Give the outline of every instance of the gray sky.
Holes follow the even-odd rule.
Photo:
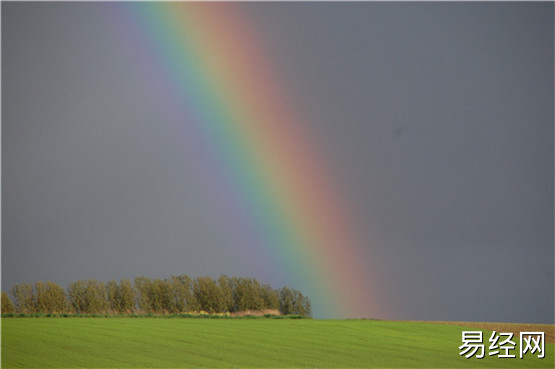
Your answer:
[[[387,318],[554,323],[553,155],[554,3],[247,3],[239,7],[260,32],[298,109],[312,118],[309,129],[329,160],[328,164],[345,189],[346,206],[372,246],[364,256],[378,260],[382,270],[379,282],[386,292]],[[277,287],[289,282],[256,258],[267,257],[222,226],[215,189],[195,175],[195,164],[180,139],[158,124],[165,116],[157,102],[157,92],[145,83],[136,55],[125,51],[121,40],[133,38],[132,28],[117,23],[105,3],[2,3],[2,290],[7,290],[15,283],[50,279],[65,286],[73,280],[90,277],[105,280],[138,276],[166,277],[171,274],[252,276]]]

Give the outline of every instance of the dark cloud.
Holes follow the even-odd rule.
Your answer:
[[[391,318],[410,319],[553,322],[554,297],[553,292],[553,3],[251,3],[238,5],[260,33],[300,112],[312,118],[310,128],[345,190],[346,200],[368,245],[366,257],[379,260]],[[173,128],[161,127],[156,92],[146,88],[136,58],[121,49],[126,28],[113,21],[106,9],[113,5],[88,3],[3,3],[2,8],[2,289],[18,282],[50,279],[65,285],[74,279],[92,277],[104,279],[144,275],[165,277],[172,273],[253,276],[278,286],[285,282],[264,267],[271,263],[229,227],[216,221],[221,208],[217,183],[207,184],[196,174],[195,162]]]

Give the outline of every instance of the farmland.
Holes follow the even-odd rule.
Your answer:
[[[460,356],[461,332],[471,328],[449,325],[412,322],[397,322],[366,320],[321,320],[233,319],[127,318],[2,318],[2,368],[18,368],[22,367],[51,368],[83,367],[88,368],[177,368],[212,367],[238,368],[283,367],[311,368],[316,367],[336,368],[343,367],[554,367],[554,345],[546,343],[546,357],[540,360],[534,354],[518,359],[518,346],[515,351],[517,358],[486,357],[481,360],[475,358],[467,359]],[[485,344],[490,331],[484,330]]]

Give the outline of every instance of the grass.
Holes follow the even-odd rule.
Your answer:
[[[115,318],[90,319],[38,318],[2,318],[2,368],[32,367],[37,368],[195,368],[199,367],[238,368],[270,367],[325,368],[381,368],[498,367],[539,367],[554,368],[554,345],[546,344],[546,357],[541,360],[531,355],[518,359],[518,341],[515,359],[492,357],[466,359],[460,356],[461,332],[470,328],[437,324],[359,320],[189,319]],[[489,331],[483,331],[486,343]]]

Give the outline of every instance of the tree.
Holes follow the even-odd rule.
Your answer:
[[[278,291],[274,289],[269,285],[265,284],[261,286],[261,297],[263,301],[264,307],[264,309],[268,309],[277,310],[279,309],[279,291]]]
[[[12,294],[17,312],[22,313],[30,313],[34,312],[34,303],[33,288],[30,283],[21,283],[13,286],[11,290],[11,294]]]
[[[139,306],[143,311],[150,313],[159,313],[174,310],[171,284],[168,280],[152,279],[145,277],[137,277],[135,280],[135,285],[137,290]]]
[[[78,280],[68,285],[67,291],[69,303],[73,311],[77,313],[85,312],[88,308],[87,300],[86,295],[86,286],[84,280]]]
[[[171,283],[168,280],[156,279],[153,280],[152,293],[152,301],[154,302],[153,311],[158,313],[163,312],[169,312],[175,310],[175,306],[173,296]]]
[[[47,287],[45,283],[41,281],[34,282],[33,291],[33,301],[34,311],[36,312],[47,313],[49,303],[47,293]]]
[[[259,282],[255,279],[249,278],[234,278],[234,287],[235,291],[234,295],[234,299],[236,311],[256,310],[260,310],[264,307],[264,303],[261,293],[262,289]]]
[[[106,287],[107,296],[108,302],[108,308],[110,312],[120,311],[120,303],[118,293],[118,286],[116,281],[115,280],[111,280],[107,282]]]
[[[222,312],[230,312],[234,311],[233,288],[233,282],[229,277],[225,275],[221,275],[218,279],[218,286],[220,291]]]
[[[218,286],[214,280],[208,276],[196,278],[194,282],[194,288],[193,288],[195,297],[200,309],[211,313],[222,312],[223,310],[223,303],[220,295],[220,291]]]
[[[196,301],[193,290],[193,280],[187,275],[173,276],[173,274],[170,278],[171,287],[172,291],[172,305],[174,309],[173,312],[184,312],[195,311],[199,310]]]
[[[63,288],[57,284],[51,281],[43,282],[39,281],[34,284],[34,299],[35,311],[43,313],[47,313],[62,312],[67,310],[67,300],[65,292]]]
[[[108,307],[108,301],[105,283],[92,279],[88,280],[79,280],[70,284],[68,288],[68,293],[69,301],[75,312],[80,313],[98,313],[105,312]]]
[[[282,287],[279,293],[279,309],[281,314],[283,315],[287,315],[292,314],[293,308],[293,295],[292,290],[285,286],[283,287]]]
[[[15,307],[12,301],[9,297],[7,293],[3,290],[1,293],[1,307],[0,309],[1,313],[14,313],[15,311]]]
[[[283,287],[280,291],[280,295],[279,304],[280,313],[284,315],[288,315],[292,314],[306,316],[311,316],[311,305],[310,300],[299,291],[294,289],[291,289],[287,287]]]
[[[88,303],[88,313],[98,313],[105,312],[108,307],[108,303],[106,290],[105,283],[94,279],[89,279],[87,282],[86,294]]]
[[[144,312],[151,312],[150,305],[148,290],[151,283],[149,277],[140,276],[135,278],[134,282],[137,295],[137,303],[140,310]]]
[[[135,291],[129,279],[121,279],[118,288],[117,292],[118,292],[117,296],[118,304],[118,311],[122,313],[129,313],[135,311]]]
[[[294,297],[293,310],[293,314],[295,314],[303,316],[311,316],[312,313],[311,308],[311,304],[310,300],[299,291],[298,290],[294,290],[295,292]]]

